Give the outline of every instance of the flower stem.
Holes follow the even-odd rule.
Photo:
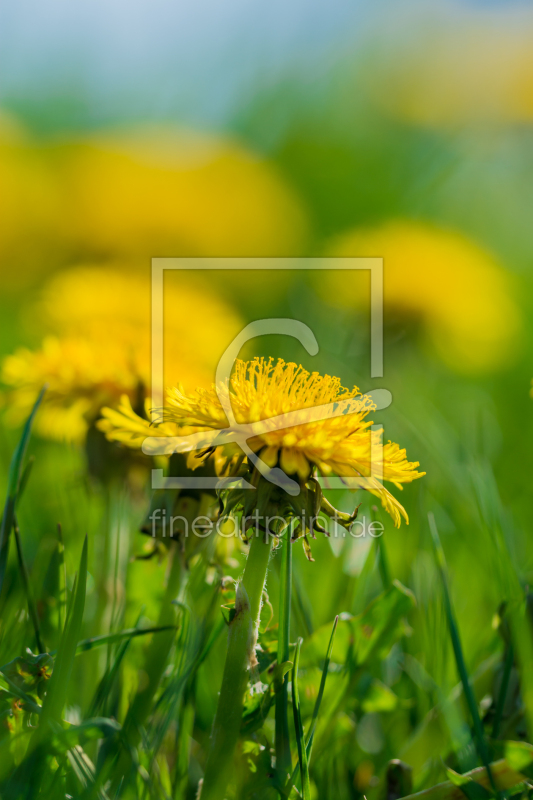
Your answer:
[[[287,526],[281,539],[281,561],[279,617],[278,653],[277,662],[281,664],[289,660],[290,623],[292,578],[292,560],[291,527]],[[288,713],[288,692],[289,674],[284,674],[281,688],[276,695],[275,714],[275,743],[276,767],[281,779],[281,784],[285,782],[292,769]]]
[[[221,687],[211,740],[211,747],[207,761],[201,796],[201,800],[223,800],[231,772],[233,753],[238,740],[242,716],[244,694],[247,682],[249,666],[255,663],[255,650],[263,590],[265,582],[271,547],[271,537],[266,542],[261,535],[255,535],[252,540],[242,580],[237,587],[234,617],[229,624],[228,648]]]

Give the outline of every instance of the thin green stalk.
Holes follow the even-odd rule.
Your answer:
[[[307,760],[310,761],[314,737],[318,720],[318,716],[325,688],[334,640],[339,618],[337,614],[334,620],[333,626],[329,642],[326,656],[320,682],[319,690],[315,704],[308,734],[306,738]]]
[[[437,564],[440,574],[442,584],[445,609],[457,667],[465,696],[473,722],[476,746],[479,756],[487,771],[493,790],[496,791],[489,763],[489,756],[482,725],[477,705],[469,678],[464,657],[458,629],[452,605],[448,584],[444,552],[441,544],[433,514],[429,512],[428,516],[431,533],[436,555]]]
[[[287,526],[281,538],[281,548],[280,593],[278,645],[277,661],[279,665],[289,660],[292,574],[292,551],[291,536],[292,526]],[[276,765],[280,781],[284,782],[292,767],[288,712],[288,691],[289,677],[287,673],[283,676],[281,687],[276,695],[275,712],[275,743]]]
[[[122,662],[131,643],[133,637],[131,636],[123,641],[118,649],[114,662],[111,666],[107,667],[100,681],[94,694],[92,702],[89,708],[88,716],[91,718],[96,716],[101,709],[105,709],[105,705],[117,676]],[[134,630],[138,630],[141,619],[144,612],[144,606],[136,621]],[[104,711],[101,716],[106,716]]]
[[[306,744],[301,716],[298,683],[298,669],[301,644],[303,640],[299,638],[297,643],[292,674],[292,693],[294,721],[296,737],[297,741],[303,800],[310,800],[311,795],[310,790],[309,769]]]
[[[201,800],[223,800],[231,772],[233,755],[238,739],[242,716],[244,694],[248,677],[248,668],[255,658],[254,651],[258,629],[262,595],[266,577],[271,548],[271,537],[266,543],[261,535],[255,535],[252,540],[242,580],[237,587],[235,607],[235,613],[229,625],[228,648],[219,699],[211,737],[211,746],[207,761],[201,796]]]
[[[501,722],[512,668],[514,660],[514,650],[512,644],[508,644],[506,651],[503,674],[496,708],[492,734],[492,738],[496,739],[499,735]]]
[[[61,525],[59,522],[57,526],[58,538],[58,543],[57,547],[58,557],[58,628],[61,633],[63,631],[66,623],[66,617],[68,596],[66,567],[65,560],[65,551]]]
[[[28,570],[24,558],[17,519],[15,514],[13,520],[13,529],[15,540],[20,571],[25,590],[28,607],[28,611],[34,630],[35,637],[39,653],[46,653],[41,637],[39,621],[35,606],[31,588]]]
[[[124,642],[124,639],[128,641],[133,638],[140,636],[168,631],[176,631],[177,627],[175,623],[167,625],[125,629],[112,633],[81,640],[77,646],[76,655],[104,646],[113,645]]]
[[[0,526],[0,597],[2,592],[7,565],[9,546],[9,539],[13,524],[17,499],[21,486],[21,481],[23,474],[23,462],[30,436],[33,421],[45,392],[45,387],[41,391],[26,422],[19,442],[13,454],[9,470],[7,495],[2,520]]]
[[[175,773],[175,796],[176,800],[184,800],[188,784],[189,768],[189,760],[191,741],[193,734],[195,714],[194,706],[192,702],[186,702],[181,715],[179,731],[176,746],[177,755]]]
[[[533,671],[530,666],[533,662],[533,631],[528,606],[524,599],[518,603],[514,599],[510,604],[506,613],[510,622],[511,632],[520,679],[520,691],[528,733],[528,740],[532,742],[533,736]],[[521,587],[517,585],[513,593],[515,598],[519,597],[518,593],[522,591]]]
[[[339,618],[337,614],[334,621],[332,631],[329,642],[321,678],[320,686],[315,704],[311,721],[308,732],[306,736],[306,750],[308,766],[310,762],[314,737],[323,696],[328,673],[334,639]],[[294,769],[287,783],[284,787],[282,793],[284,797],[289,797],[293,786],[296,780],[298,769],[298,763]]]

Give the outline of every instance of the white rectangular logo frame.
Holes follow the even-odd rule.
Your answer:
[[[154,257],[152,261],[152,292],[151,311],[152,345],[151,349],[152,363],[151,373],[152,407],[163,406],[164,378],[164,270],[204,271],[211,270],[321,270],[370,271],[370,378],[383,378],[383,259],[379,257],[305,258],[231,258]],[[162,469],[152,469],[152,489],[179,488],[255,488],[245,481],[235,482],[231,479],[172,477],[164,477]],[[318,479],[325,489],[364,488],[364,478],[343,478],[330,477]],[[372,429],[381,427],[373,424]]]

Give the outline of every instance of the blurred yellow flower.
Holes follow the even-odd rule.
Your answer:
[[[81,440],[103,406],[114,405],[125,393],[139,409],[151,389],[151,318],[149,278],[117,268],[79,267],[57,275],[48,285],[37,313],[41,314],[50,333],[37,352],[22,348],[4,360],[1,380],[11,388],[8,398],[11,418],[17,422],[27,414],[39,390],[46,381],[49,387],[37,423],[42,434],[55,438]],[[203,287],[189,284],[182,274],[174,273],[165,288],[164,339],[165,385],[172,385],[179,381],[187,385],[208,385],[213,380],[215,367],[226,346],[240,330],[241,325],[236,313],[230,306]]]
[[[446,363],[458,372],[481,373],[501,367],[513,358],[521,334],[521,315],[512,293],[511,278],[486,251],[459,233],[422,223],[407,221],[392,221],[380,227],[354,230],[339,237],[330,246],[328,254],[334,256],[374,256],[384,258],[384,295],[385,317],[391,312],[420,320],[428,335]],[[368,303],[368,293],[363,291],[357,277],[347,279],[346,273],[332,271],[324,276],[323,288],[328,301],[334,306],[355,307]]]
[[[528,8],[474,9],[454,4],[437,4],[421,17],[419,7],[415,5],[410,26],[403,27],[403,35],[398,36],[397,29],[375,46],[373,67],[365,71],[364,79],[369,83],[373,99],[388,111],[405,120],[430,127],[453,127],[474,122],[495,123],[530,122],[533,118],[533,15]],[[406,10],[402,7],[402,18]]]
[[[351,390],[343,389],[339,378],[308,372],[294,363],[257,358],[248,362],[237,360],[229,389],[229,397],[237,425],[250,427],[247,445],[271,468],[279,465],[287,475],[296,475],[301,482],[307,481],[314,466],[324,475],[334,474],[346,477],[366,477],[365,488],[379,499],[398,527],[402,516],[409,522],[405,509],[383,485],[382,481],[390,481],[400,490],[402,483],[410,482],[426,473],[417,473],[418,462],[408,462],[404,450],[394,443],[381,444],[382,430],[370,430],[371,422],[365,418],[376,408],[369,396],[361,395],[356,386]],[[214,383],[210,389],[198,389],[192,394],[186,395],[182,387],[169,390],[165,410],[154,415],[151,423],[135,414],[128,399],[124,398],[119,410],[103,409],[104,420],[99,425],[109,438],[132,447],[140,447],[147,437],[174,437],[195,432],[206,431],[205,454],[209,455],[214,445],[218,452],[217,463],[219,471],[229,475],[240,466],[238,448],[232,441],[239,432],[235,429],[229,443],[218,448],[216,434],[230,427]],[[333,417],[332,408],[323,410],[323,419],[314,419],[311,412],[318,407],[341,403],[345,406],[341,415]],[[275,417],[292,412],[299,412],[289,428],[277,428]],[[201,463],[201,454],[191,451],[190,465]]]
[[[0,179],[3,190],[0,200],[1,227],[0,242],[1,285],[12,289],[28,285],[40,274],[75,261],[127,259],[131,266],[141,267],[153,256],[254,257],[301,255],[306,244],[308,224],[301,202],[272,163],[233,140],[213,135],[163,126],[102,133],[89,137],[48,142],[34,141],[12,117],[0,112]]]
[[[105,257],[202,256],[287,256],[300,254],[306,234],[306,221],[299,202],[272,165],[234,141],[202,133],[170,128],[145,128],[127,132],[102,134],[91,139],[62,144],[57,154],[63,171],[71,217],[72,235],[83,252]]]
[[[53,174],[39,150],[30,140],[20,126],[3,114],[0,118],[0,182],[2,189],[0,196],[0,284],[3,288],[19,289],[26,285],[57,253],[58,246],[59,228],[62,223],[60,194]]]

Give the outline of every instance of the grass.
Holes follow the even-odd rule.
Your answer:
[[[217,723],[223,735],[232,730],[236,746],[232,757],[223,749],[214,773],[227,770],[229,789],[219,792],[216,778],[204,796],[236,798],[379,798],[394,789],[388,778],[391,759],[403,759],[412,769],[414,795],[433,800],[517,795],[529,787],[533,684],[529,667],[533,661],[527,560],[518,556],[524,535],[512,525],[487,461],[471,454],[469,470],[452,454],[454,442],[448,441],[448,470],[405,492],[412,525],[397,532],[366,498],[332,491],[330,501],[349,512],[362,499],[360,514],[385,522],[385,533],[380,539],[321,538],[311,541],[314,563],[309,563],[299,543],[282,542],[271,554],[258,629],[259,657],[244,695],[243,721],[234,713],[240,692],[230,675],[225,689],[229,704]],[[184,561],[182,550],[161,547],[150,560],[144,558],[150,539],[137,533],[150,501],[149,495],[86,483],[77,452],[31,440],[29,423],[14,449],[2,533],[4,558],[0,639],[0,796],[2,800],[88,798],[137,800],[195,798],[206,771],[228,643],[235,600],[234,582],[247,565],[247,545],[210,541]],[[430,427],[425,446],[429,456],[439,440]],[[24,459],[29,449],[36,455],[31,474]],[[55,490],[45,488],[54,468]]]

